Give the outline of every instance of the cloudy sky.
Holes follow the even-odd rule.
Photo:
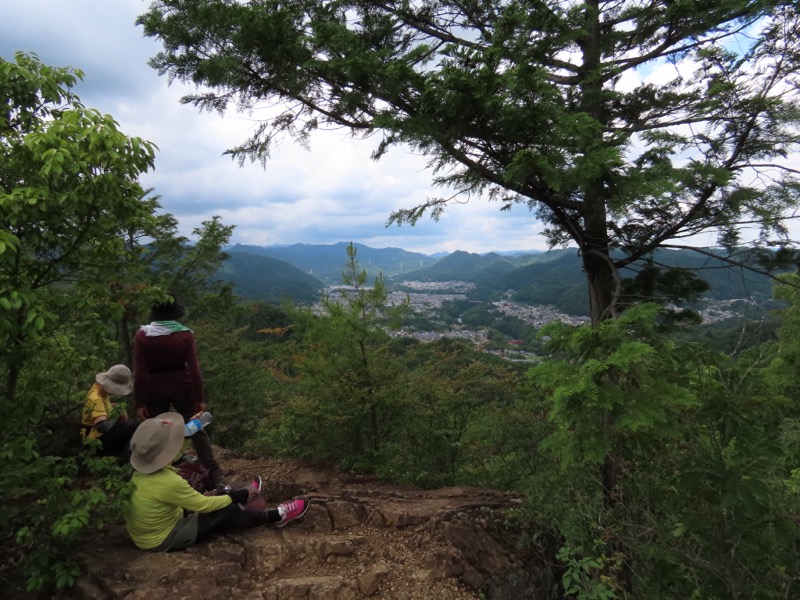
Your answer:
[[[310,152],[288,139],[274,153],[265,170],[257,163],[241,167],[222,152],[246,139],[256,123],[248,116],[232,113],[223,117],[180,104],[179,97],[192,90],[168,82],[145,63],[160,48],[134,25],[136,17],[145,11],[150,0],[0,0],[0,57],[10,61],[16,51],[35,52],[46,65],[79,67],[86,76],[76,91],[85,105],[115,117],[124,133],[154,142],[158,147],[155,170],[145,175],[140,182],[160,196],[164,210],[178,217],[181,233],[189,237],[193,228],[216,214],[228,225],[236,225],[232,242],[259,245],[302,243],[323,244],[353,241],[377,248],[394,247],[426,253],[462,250],[473,252],[545,249],[540,226],[522,207],[500,213],[498,204],[477,200],[449,209],[437,223],[425,217],[417,226],[384,227],[390,212],[400,208],[410,208],[444,192],[431,186],[431,176],[422,157],[396,149],[376,163],[369,158],[374,143],[328,132],[312,138]]]
[[[322,244],[353,241],[377,248],[396,247],[428,254],[461,250],[476,252],[546,249],[539,224],[522,206],[500,213],[498,204],[474,199],[468,204],[451,206],[437,223],[426,217],[415,226],[384,226],[392,210],[414,207],[430,197],[446,196],[446,191],[433,188],[424,157],[396,148],[376,163],[369,158],[374,140],[354,140],[343,133],[319,132],[306,150],[287,138],[273,153],[266,169],[248,162],[243,168],[222,153],[248,138],[256,124],[253,117],[232,112],[224,116],[199,112],[194,107],[179,104],[180,97],[195,90],[169,83],[146,63],[160,48],[155,41],[144,38],[140,27],[133,25],[137,16],[146,11],[151,0],[0,0],[0,57],[10,61],[16,51],[34,52],[47,65],[75,67],[84,71],[85,79],[76,89],[84,104],[115,117],[124,133],[154,142],[158,147],[155,170],[143,176],[141,183],[160,196],[164,210],[178,217],[181,233],[189,238],[193,229],[218,214],[226,225],[235,225],[233,243],[264,245],[301,243]],[[661,82],[674,78],[676,65],[664,64],[636,74],[626,73],[619,85],[630,90],[642,81]],[[715,243],[711,233],[693,240],[702,246]],[[800,166],[798,156],[789,157],[793,166]]]

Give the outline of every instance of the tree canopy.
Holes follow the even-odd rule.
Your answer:
[[[155,145],[121,132],[112,117],[84,107],[72,89],[82,76],[81,71],[44,66],[35,55],[18,53],[13,62],[0,59],[1,108],[0,115],[0,218],[4,225],[0,239],[0,368],[2,376],[2,399],[13,407],[17,384],[27,359],[45,338],[92,314],[110,315],[107,287],[125,276],[119,264],[132,250],[125,248],[124,234],[135,229],[148,229],[153,226],[152,205],[141,201],[144,194],[137,178],[153,166]]]
[[[796,4],[780,0],[565,2],[534,0],[424,0],[419,2],[280,0],[166,0],[155,3],[138,20],[147,36],[160,39],[165,49],[150,61],[163,75],[200,86],[199,92],[182,99],[203,109],[284,107],[263,120],[251,138],[229,152],[241,159],[266,160],[277,139],[287,134],[304,141],[316,127],[346,127],[355,135],[380,134],[376,158],[398,143],[429,156],[436,183],[457,192],[392,214],[388,223],[413,223],[428,211],[435,219],[458,194],[477,195],[498,201],[503,209],[521,203],[546,225],[544,234],[551,246],[577,243],[587,277],[593,323],[614,315],[620,309],[620,268],[631,268],[659,246],[677,245],[699,233],[715,233],[719,244],[731,250],[752,239],[763,246],[787,245],[788,231],[783,217],[797,202],[798,181],[786,158],[798,145],[798,16]]]
[[[33,54],[17,53],[12,61],[0,58],[0,345],[0,409],[4,426],[0,432],[0,453],[7,461],[0,475],[0,542],[5,551],[0,564],[24,570],[28,591],[73,585],[79,570],[72,554],[76,542],[87,529],[100,528],[118,516],[127,479],[111,457],[97,458],[91,446],[83,453],[78,445],[78,414],[96,372],[129,360],[130,330],[155,299],[169,290],[190,301],[215,288],[210,276],[218,269],[232,228],[222,225],[216,217],[193,232],[200,238],[192,245],[177,233],[177,221],[169,214],[156,214],[161,205],[139,185],[139,176],[154,166],[155,145],[122,132],[113,117],[84,106],[73,90],[83,76],[78,69],[46,66]],[[97,486],[74,485],[79,468],[97,478]],[[231,299],[214,298],[217,306]]]

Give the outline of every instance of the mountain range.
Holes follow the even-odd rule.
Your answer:
[[[267,247],[237,244],[226,249],[229,254],[247,254],[271,258],[279,261],[283,261],[317,279],[326,285],[335,285],[341,283],[342,273],[348,259],[346,248],[350,244],[343,242],[331,245],[295,244],[287,246],[271,246]],[[368,276],[373,277],[383,272],[384,277],[390,278],[433,265],[439,258],[395,248],[376,249],[360,244],[353,244],[357,252],[357,259],[361,267],[367,271]]]
[[[402,289],[407,281],[440,282],[458,280],[475,284],[474,299],[488,299],[503,294],[523,303],[554,305],[571,314],[585,314],[589,303],[585,279],[577,249],[569,248],[546,252],[528,251],[480,254],[458,251],[439,257],[393,248],[377,249],[354,243],[360,268],[366,270],[369,280],[382,274],[390,286]],[[348,259],[346,249],[349,243],[341,242],[331,245],[295,244],[287,246],[270,246],[234,245],[225,249],[229,257],[218,274],[220,278],[231,283],[238,295],[246,299],[273,303],[288,299],[301,304],[314,302],[326,286],[339,284]],[[710,285],[707,297],[720,300],[737,298],[768,299],[772,296],[772,282],[767,276],[727,267],[722,261],[687,250],[660,250],[655,257],[658,262],[697,271]],[[622,276],[634,276],[632,271]]]

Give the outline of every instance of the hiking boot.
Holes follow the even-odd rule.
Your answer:
[[[305,496],[300,497],[280,504],[277,508],[282,518],[279,522],[275,523],[275,527],[280,528],[285,527],[288,523],[305,515],[309,508],[310,504],[310,500]]]

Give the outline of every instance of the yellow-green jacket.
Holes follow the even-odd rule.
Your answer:
[[[175,526],[184,516],[184,509],[191,512],[206,513],[215,511],[230,505],[231,499],[228,495],[206,496],[194,490],[170,465],[150,474],[134,473],[132,479],[135,489],[124,511],[127,532],[136,546],[145,550],[157,547],[164,541]]]

